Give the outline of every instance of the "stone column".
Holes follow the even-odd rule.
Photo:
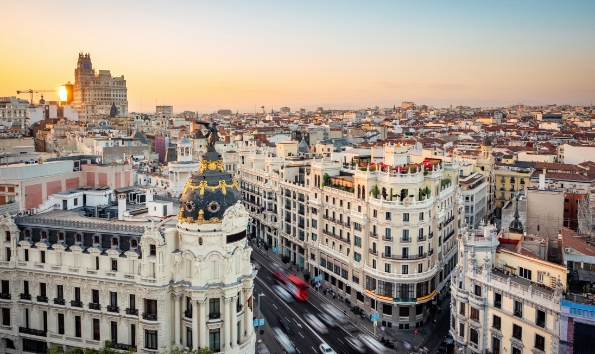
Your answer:
[[[230,308],[231,298],[224,298],[224,307],[225,305],[224,312],[224,332],[225,344],[224,348],[229,348],[231,340],[231,333],[230,329],[231,325],[231,312]]]
[[[244,337],[248,336],[252,333],[253,327],[253,316],[252,311],[249,306],[247,300],[244,304],[245,308],[245,317],[244,315],[245,321],[244,319],[245,325],[245,330]],[[250,295],[249,290],[245,290],[246,297],[245,295],[246,301],[249,297],[248,296]]]
[[[199,342],[198,338],[199,330],[199,321],[202,328],[203,324],[201,320],[200,322],[198,311],[199,302],[197,302],[193,304],[192,309],[192,347],[193,349],[197,349],[199,348]],[[201,345],[200,346],[202,347],[202,343],[200,343]]]
[[[206,300],[202,300],[202,301],[197,302],[197,306],[200,306],[200,348],[204,348],[208,346],[207,335],[207,329],[206,324],[208,320],[206,304]]]
[[[231,332],[231,345],[232,347],[236,347],[238,342],[237,333],[237,297],[233,297],[230,305],[231,307],[231,316],[230,327],[229,325]]]
[[[180,303],[182,298],[182,294],[176,294],[172,296],[174,303],[174,330],[175,328],[174,346],[179,346],[180,344],[180,337],[181,339],[180,330],[180,326],[181,322],[180,315],[181,314],[180,309]]]

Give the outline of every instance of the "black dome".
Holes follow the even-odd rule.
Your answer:
[[[198,224],[211,223],[215,224],[221,222],[225,211],[242,199],[239,188],[238,182],[234,179],[230,173],[224,171],[221,155],[215,151],[214,144],[218,139],[216,123],[200,123],[209,124],[207,152],[204,154],[198,171],[193,174],[187,182],[182,193],[180,211],[178,217],[181,222],[198,223]]]

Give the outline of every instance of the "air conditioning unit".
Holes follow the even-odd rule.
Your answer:
[[[18,212],[17,216],[18,214],[18,216],[22,216],[25,214],[22,212]]]
[[[566,247],[565,250],[566,253],[570,253],[570,248]]]
[[[25,215],[30,215],[30,210],[26,210],[25,213]]]
[[[33,208],[29,210],[30,215],[36,215],[36,210],[37,209]]]

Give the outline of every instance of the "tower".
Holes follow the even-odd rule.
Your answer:
[[[246,227],[250,217],[241,202],[241,196],[238,183],[231,174],[224,171],[221,154],[217,153],[214,146],[218,138],[216,123],[205,123],[209,125],[207,150],[203,155],[199,169],[186,183],[182,195],[177,227],[177,241],[178,249],[173,253],[176,272],[173,282],[180,285],[179,293],[190,299],[192,315],[192,345],[194,349],[207,346],[214,350],[224,353],[254,353],[255,334],[252,324],[251,300],[256,273],[250,262],[251,249],[246,242]],[[184,153],[179,158],[191,157],[190,143],[185,137],[177,147]],[[175,327],[176,338],[179,338],[179,328]]]
[[[179,142],[177,146],[177,153],[178,159],[176,159],[180,162],[185,162],[192,161],[192,152],[193,148],[191,143],[185,135],[184,138],[180,141]]]

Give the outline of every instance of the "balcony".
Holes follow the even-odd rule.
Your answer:
[[[20,299],[23,300],[28,300],[30,301],[32,297],[31,294],[20,294]]]
[[[184,317],[187,318],[192,318],[192,310],[185,310],[184,313]]]
[[[11,298],[11,294],[9,293],[0,293],[0,299],[10,300]]]
[[[157,314],[143,313],[142,317],[144,318],[142,319],[153,321],[157,321]]]
[[[19,333],[29,334],[32,335],[44,337],[47,337],[47,332],[42,330],[30,329],[32,328],[19,327]]]
[[[65,305],[65,299],[61,298],[54,298],[54,304],[59,305]]]
[[[401,237],[400,241],[402,242],[400,243],[409,243],[411,242],[411,238],[405,238]]]
[[[418,241],[426,241],[427,239],[427,237],[425,236],[418,236]]]
[[[522,341],[522,333],[516,332],[517,333],[513,333],[512,337],[514,338]]]
[[[378,238],[378,234],[373,232],[370,232],[370,237],[378,239],[376,238]]]
[[[385,236],[387,235],[383,236],[382,235],[382,240],[385,241],[391,241],[392,243],[393,239],[391,236]]]
[[[238,313],[242,311],[243,309],[243,305],[240,304],[236,306],[236,312],[238,312]]]
[[[126,311],[125,311],[127,315],[133,315],[138,316],[138,309],[130,308],[126,308]]]
[[[443,241],[444,242],[445,242],[454,235],[454,230],[452,231],[448,234],[445,237]]]
[[[388,254],[382,253],[382,257],[387,259],[398,260],[415,260],[422,259],[427,257],[427,253],[422,254],[418,255],[400,255]]]
[[[522,318],[523,316],[522,311],[516,310],[514,312],[514,316],[517,317]]]
[[[428,239],[432,239],[434,236],[434,235],[433,231],[428,234]]]
[[[71,302],[71,306],[73,307],[77,307],[81,308],[83,307],[83,303],[81,301],[73,300]]]
[[[541,318],[540,318],[536,320],[536,325],[540,327],[545,328],[545,319]]]
[[[110,312],[119,313],[119,307],[114,305],[108,305],[107,307],[107,311]]]
[[[48,301],[49,300],[47,296],[37,296],[36,298],[37,302],[43,302],[47,303]]]
[[[369,253],[374,255],[377,256],[378,254],[377,250],[371,249],[369,249]]]
[[[98,303],[89,303],[88,306],[90,310],[99,310],[101,309],[101,305]]]
[[[221,317],[221,313],[219,312],[212,312],[210,313],[209,314],[209,319],[219,319]]]

